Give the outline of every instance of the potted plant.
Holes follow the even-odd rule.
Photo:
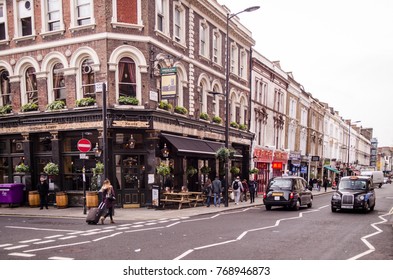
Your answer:
[[[202,174],[208,174],[211,170],[211,168],[207,166],[203,166],[200,170]]]
[[[209,115],[206,113],[202,112],[199,117],[200,119],[208,121],[209,119]]]
[[[230,124],[231,127],[235,128],[239,128],[239,126],[236,122],[232,121]]]
[[[242,130],[247,130],[248,126],[247,128],[247,125],[243,124],[239,124],[238,128]]]
[[[174,112],[180,114],[185,115],[189,112],[188,111],[185,107],[180,106],[176,106],[174,110]]]
[[[221,124],[222,122],[222,118],[218,116],[214,116],[212,119],[213,122],[217,124]]]
[[[234,175],[238,175],[240,172],[240,168],[236,166],[232,166],[230,170],[230,173]]]
[[[64,109],[66,106],[65,102],[62,100],[56,100],[51,103],[47,105],[46,109],[50,111],[59,110]]]
[[[38,105],[36,103],[30,102],[29,103],[22,105],[21,110],[23,112],[37,111],[38,109]]]
[[[135,97],[127,96],[120,96],[118,100],[118,103],[122,105],[137,105],[139,104],[139,100]]]
[[[29,166],[24,164],[23,162],[21,163],[17,165],[16,164],[15,171],[15,172],[20,173],[28,173],[29,171]]]
[[[188,166],[186,172],[187,176],[191,177],[197,173],[198,172],[196,168],[192,166]]]
[[[8,104],[7,105],[1,106],[0,107],[0,115],[8,114],[11,113],[12,109],[12,106]]]
[[[169,102],[160,101],[158,105],[158,108],[169,111],[172,110],[173,107],[172,104],[168,103]]]
[[[93,106],[96,102],[96,100],[94,98],[90,97],[84,97],[86,98],[82,98],[78,100],[76,100],[76,107],[82,107]]]

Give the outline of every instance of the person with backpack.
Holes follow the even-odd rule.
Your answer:
[[[235,205],[238,205],[242,191],[243,188],[242,183],[239,176],[237,176],[235,180],[232,183],[232,189],[233,189]]]
[[[255,201],[256,184],[257,183],[253,180],[249,180],[248,185],[248,187],[250,195],[250,203],[254,203]]]

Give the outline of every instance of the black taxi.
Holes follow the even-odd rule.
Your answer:
[[[374,188],[370,177],[366,176],[346,176],[341,179],[337,190],[333,193],[331,201],[331,211],[334,212],[341,209],[346,209],[355,210],[360,209],[365,212],[369,211],[373,211],[376,203],[376,198]]]

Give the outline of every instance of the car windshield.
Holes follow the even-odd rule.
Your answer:
[[[365,190],[366,188],[366,181],[362,180],[342,180],[339,185],[339,189],[342,190]]]
[[[292,186],[292,180],[288,179],[284,179],[276,180],[273,179],[270,183],[269,188],[272,189],[286,190],[290,190]]]

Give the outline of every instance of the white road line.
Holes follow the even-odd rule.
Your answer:
[[[217,243],[210,244],[198,247],[188,250],[182,254],[173,259],[175,260],[179,260],[197,250],[202,250],[204,249],[222,245],[239,241],[245,237],[249,232],[259,231],[276,227],[278,227],[282,221],[283,221],[302,218],[304,213],[305,214],[314,212],[318,212],[322,209],[329,206],[328,204],[327,206],[319,207],[318,209],[314,210],[309,210],[305,212],[301,212],[295,217],[285,218],[277,220],[274,225],[264,227],[260,228],[251,229],[243,232],[235,239]],[[238,212],[240,211],[230,211],[230,213]],[[213,217],[217,217],[222,214],[220,214],[218,214]],[[252,208],[248,208],[244,211],[246,211]],[[227,214],[228,213],[223,213],[223,214]],[[189,222],[191,221],[186,221]]]
[[[19,245],[17,246],[7,247],[3,249],[5,250],[13,250],[27,247],[30,245]]]
[[[374,233],[361,237],[361,240],[369,249],[364,252],[357,255],[348,259],[349,260],[355,260],[360,258],[375,251],[375,247],[371,245],[371,243],[367,241],[367,237],[368,238],[383,232],[383,230],[382,230],[376,226],[376,225],[384,223],[387,221],[384,217],[385,216],[391,215],[390,212],[389,213],[379,216],[379,217],[382,221],[371,224],[372,227],[376,229],[376,233],[375,231]]]
[[[127,233],[139,232],[153,230],[166,228],[164,227],[155,227],[151,228],[146,228],[132,230],[126,231],[124,232]]]
[[[31,254],[19,253],[9,253],[11,254],[7,254],[11,256],[24,257],[32,257],[36,256],[35,254]]]
[[[54,240],[44,240],[46,241],[41,241],[33,243],[33,244],[37,245],[41,244],[52,243],[56,241]]]
[[[5,247],[11,246],[14,244],[8,243],[4,244],[0,244],[0,248]]]
[[[111,235],[102,237],[97,239],[93,240],[93,242],[99,241],[104,239],[109,238],[116,236],[120,234],[122,234],[122,232],[117,232],[119,233],[115,233]]]
[[[58,238],[63,236],[65,235],[54,235],[45,237],[43,238],[48,239]]]
[[[20,229],[31,230],[42,231],[46,231],[63,232],[70,232],[74,233],[76,231],[74,230],[65,230],[49,228],[40,228],[28,227],[12,226],[6,226],[6,228]]]
[[[39,241],[42,239],[30,239],[32,240],[27,240],[19,241],[19,243],[30,243]]]
[[[59,238],[59,240],[66,240],[74,238],[77,238],[77,236],[73,235],[75,236],[68,236]]]
[[[59,257],[54,256],[54,257],[47,258],[50,260],[75,260],[73,258]]]
[[[77,246],[82,244],[91,243],[91,241],[86,241],[82,242],[74,243],[59,245],[53,246],[41,248],[28,250],[22,252],[26,253],[39,251],[50,250],[65,247]]]

